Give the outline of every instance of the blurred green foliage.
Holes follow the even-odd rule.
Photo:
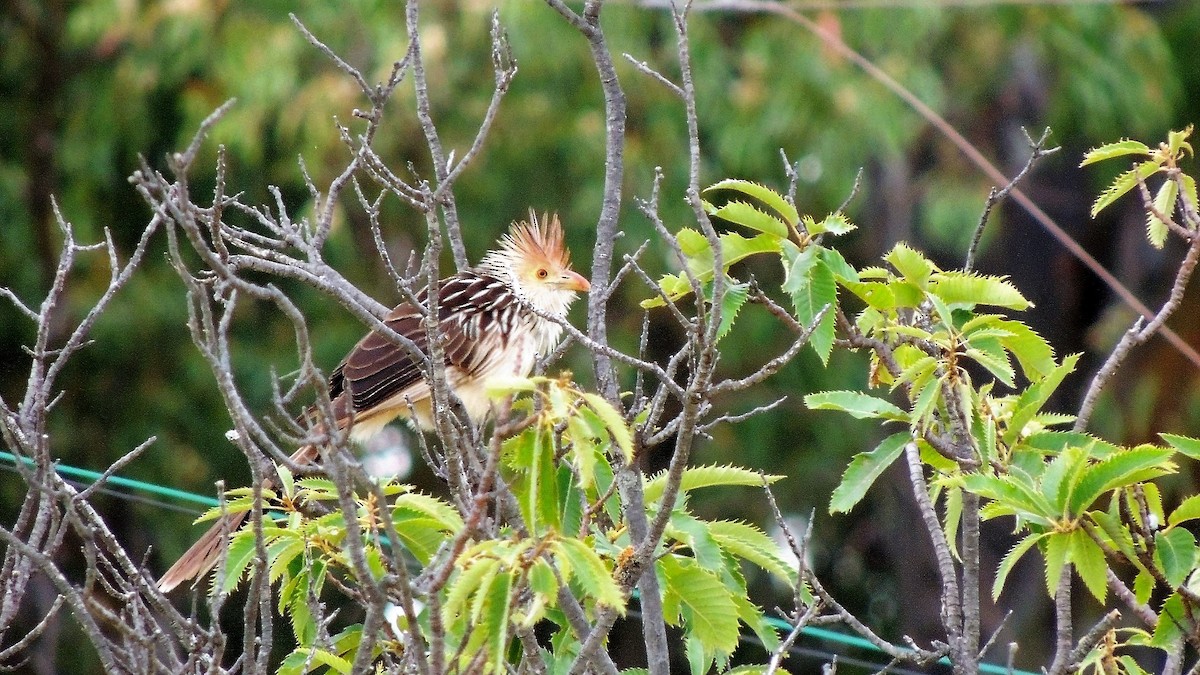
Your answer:
[[[222,143],[230,158],[229,189],[267,203],[267,185],[278,185],[293,214],[310,208],[297,159],[322,186],[348,161],[332,122],[352,123],[354,107],[365,105],[352,82],[306,41],[286,17],[292,11],[331,48],[373,80],[383,79],[406,50],[403,7],[391,2],[14,0],[0,10],[0,284],[36,304],[48,286],[60,237],[48,205],[52,194],[85,241],[97,240],[106,226],[126,252],[150,216],[126,180],[141,158],[165,168],[164,154],[185,147],[201,120],[230,96],[239,99],[202,151],[211,160]],[[814,16],[944,115],[986,154],[1015,172],[1027,154],[1015,129],[1053,127],[1053,139],[1072,153],[1121,136],[1156,137],[1197,117],[1200,94],[1200,5],[1185,0],[1151,5],[998,6],[939,9],[923,1],[872,10],[823,11]],[[863,190],[846,211],[860,227],[845,251],[858,263],[874,258],[899,238],[920,239],[936,258],[959,260],[990,185],[909,107],[797,26],[772,16],[712,13],[693,16],[691,31],[704,156],[704,183],[731,175],[785,186],[779,148],[799,164],[800,211],[826,214],[845,200],[860,166],[866,168]],[[183,287],[156,253],[96,326],[95,344],[73,362],[51,429],[61,461],[99,469],[152,434],[160,439],[126,474],[203,492],[218,478],[239,486],[249,476],[239,455],[221,436],[229,423],[207,370],[186,335]],[[455,189],[473,260],[528,206],[561,213],[580,269],[590,268],[591,230],[602,194],[604,131],[602,99],[586,44],[559,16],[540,4],[509,0],[498,7],[520,69],[481,156]],[[785,411],[719,430],[699,458],[707,464],[731,460],[795,476],[776,487],[794,513],[820,512],[850,456],[877,443],[873,428],[803,411],[801,393],[858,387],[862,368],[840,353],[824,369],[810,351],[750,399],[727,402],[740,411],[787,393]],[[435,117],[446,148],[468,148],[491,94],[489,3],[442,1],[422,6],[422,37]],[[630,102],[621,254],[653,235],[630,198],[648,194],[654,167],[664,167],[663,216],[672,231],[687,224],[685,132],[679,101],[620,58],[616,66]],[[894,588],[881,538],[899,521],[897,500],[886,494],[842,526],[827,529],[817,551],[828,558],[850,606],[864,606],[875,590]],[[240,378],[266,410],[270,367],[285,374],[293,358],[286,322],[248,305],[237,329]],[[603,11],[611,48],[676,76],[674,40],[666,13],[613,3]],[[397,299],[374,256],[360,209],[346,198],[327,257],[384,304]],[[430,170],[408,83],[400,87],[376,146],[396,170]],[[311,318],[320,363],[330,369],[363,330],[330,301],[285,282]],[[12,405],[23,390],[31,328],[15,310],[0,302],[0,395]],[[138,505],[125,521],[130,539],[172,556],[191,540],[185,518]],[[750,307],[729,339],[724,368],[746,369],[737,345],[780,350],[789,338],[766,313]],[[93,256],[77,270],[67,298],[71,317],[80,317],[106,283],[107,262]],[[422,243],[420,219],[393,200],[386,206],[388,242],[399,259]],[[645,289],[627,283],[609,332],[624,347],[636,346]],[[675,268],[666,247],[652,245],[643,260],[652,274]],[[8,521],[18,482],[0,477],[0,513]],[[657,321],[650,348],[665,352],[673,336]],[[698,500],[693,506],[704,516],[719,514],[729,502]],[[562,364],[589,380],[587,362],[577,353]],[[778,281],[778,269],[748,260],[750,272]],[[212,174],[193,177],[198,195],[212,190]],[[141,526],[169,518],[175,526],[151,533]],[[900,622],[895,606],[869,623]],[[1200,419],[1194,395],[1183,418]]]

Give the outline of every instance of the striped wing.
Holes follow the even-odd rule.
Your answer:
[[[443,340],[445,362],[455,378],[469,378],[482,372],[489,366],[491,356],[502,351],[520,319],[521,307],[515,295],[501,280],[490,275],[469,270],[444,280],[439,288],[439,325]],[[403,348],[394,344],[382,334],[374,331],[358,343],[331,377],[330,386],[339,419],[348,417],[351,405],[355,413],[361,415],[397,396],[418,388],[425,381],[420,366]],[[395,307],[384,323],[427,353],[427,337],[420,312],[410,302]]]

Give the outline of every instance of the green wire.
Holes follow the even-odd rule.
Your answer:
[[[147,482],[116,476],[109,476],[105,482],[114,486],[137,490],[182,501],[195,503],[209,508],[219,506],[217,499]],[[54,470],[61,475],[94,483],[103,478],[102,473],[57,463]],[[18,457],[10,453],[0,451],[0,459],[16,465],[18,463],[33,467],[35,463],[32,459],[24,457]]]
[[[848,646],[863,648],[879,653],[884,653],[877,645],[864,638],[818,627],[805,627],[801,630],[801,634],[811,637],[839,643]],[[1011,672],[1012,675],[1040,675],[1036,673],[1017,669],[1010,670],[1005,666],[987,663],[980,663],[978,672],[1000,675],[1005,675]],[[790,632],[794,627],[785,621],[772,617],[766,617],[767,622],[779,629]],[[937,662],[946,665],[953,665],[948,657],[943,657]],[[909,649],[902,647],[896,647],[904,651],[910,651]]]
[[[197,504],[207,507],[219,507],[219,501],[214,498],[142,481],[116,476],[108,476],[105,482],[112,485],[137,490],[164,497]],[[864,649],[883,654],[887,653],[870,641],[861,637],[817,627],[804,627],[801,631],[802,635]],[[56,462],[55,469],[59,474],[94,484],[104,477],[102,473],[62,464]],[[15,465],[19,463],[29,466],[36,464],[29,458],[19,457],[7,452],[0,451],[0,460],[6,461]],[[1010,673],[1007,667],[982,662],[979,666],[979,672],[1000,675]],[[767,617],[767,622],[779,629],[790,632],[794,627],[779,618]],[[1039,675],[1035,672],[1014,669],[1011,675]],[[938,663],[951,665],[950,659],[943,657]],[[896,647],[908,652],[908,648]]]

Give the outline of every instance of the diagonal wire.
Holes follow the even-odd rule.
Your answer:
[[[944,118],[886,72],[848,45],[838,36],[786,4],[764,0],[712,0],[695,6],[694,10],[711,11],[759,12],[778,15],[799,25],[814,35],[843,57],[857,65],[886,88],[904,101],[948,139],[996,185],[1006,185],[1009,179]],[[1121,282],[1092,256],[1021,190],[1014,187],[1009,196],[1019,204],[1050,234],[1077,259],[1096,275],[1126,304],[1148,320],[1152,320],[1155,314]],[[1183,355],[1200,370],[1200,353],[1164,324],[1158,331]]]
[[[114,475],[107,478],[104,483],[109,486],[137,490],[158,496],[211,508],[219,506],[219,501],[214,498],[156,484]],[[102,473],[62,464],[56,462],[55,471],[66,478],[74,479],[90,485],[104,477]],[[12,465],[11,469],[15,471],[15,465],[19,463],[31,467],[35,465],[32,459],[25,457],[19,457],[7,452],[0,452],[0,460]],[[109,488],[111,494],[116,492]],[[150,503],[161,503],[151,500]]]

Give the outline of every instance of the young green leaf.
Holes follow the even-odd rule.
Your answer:
[[[858,391],[829,391],[806,395],[804,399],[807,406],[812,410],[822,409],[837,410],[845,412],[858,419],[879,418],[897,421],[907,421],[907,416],[905,412],[890,402]]]
[[[214,585],[224,594],[233,591],[245,576],[255,557],[256,549],[256,536],[253,529],[243,529],[232,537],[226,554],[225,563],[220,583]]]
[[[999,598],[1008,575],[1021,557],[1041,539],[1049,534],[1047,533],[1028,535],[1013,547],[1001,560],[992,589],[992,595],[994,600]]]
[[[1109,457],[1087,468],[1080,476],[1071,495],[1069,506],[1070,513],[1078,514],[1090,507],[1093,502],[1107,491],[1174,472],[1176,466],[1169,459],[1171,454],[1171,450],[1150,446],[1142,446]]]
[[[810,336],[809,343],[823,362],[827,363],[833,345],[835,329],[835,309],[837,305],[837,283],[833,272],[819,255],[819,247],[811,245],[790,262],[788,274],[783,290],[790,294],[796,313],[796,317],[804,326],[812,326],[818,314],[824,310],[821,320]],[[784,249],[786,257],[791,249]]]
[[[959,305],[971,307],[978,305],[988,305],[1004,307],[1020,311],[1033,306],[1010,281],[1004,278],[956,271],[935,273],[930,280],[930,291],[948,305]]]
[[[1184,201],[1184,208],[1193,210],[1200,209],[1200,200],[1197,193],[1197,184],[1195,178],[1187,174],[1180,174],[1179,178],[1182,183],[1182,194]]]
[[[693,560],[670,554],[660,559],[658,564],[664,583],[677,599],[689,634],[717,651],[731,653],[737,646],[739,639],[739,624],[737,610],[729,589],[711,572],[702,568]],[[669,621],[674,617],[666,617]]]
[[[1168,234],[1168,224],[1155,213],[1160,214],[1165,218],[1172,218],[1178,194],[1178,188],[1176,182],[1172,180],[1166,180],[1160,187],[1154,199],[1154,210],[1147,213],[1147,233],[1148,239],[1152,246],[1159,249],[1163,248]]]
[[[828,233],[836,236],[848,233],[857,228],[840,212],[836,212],[827,216],[823,220],[818,222],[810,216],[803,216],[801,220],[808,233],[813,236]]]
[[[1173,527],[1183,522],[1200,519],[1200,495],[1191,495],[1182,502],[1170,515],[1168,519],[1169,526]]]
[[[740,192],[758,200],[782,217],[786,223],[795,224],[799,222],[799,216],[796,208],[792,205],[781,195],[764,185],[748,181],[733,179],[726,179],[706,188],[704,192],[708,192],[721,189],[728,189]]]
[[[1173,649],[1182,636],[1180,626],[1185,624],[1190,613],[1185,609],[1181,596],[1177,593],[1172,593],[1164,603],[1162,609],[1159,614],[1150,645],[1162,649]]]
[[[1135,140],[1123,139],[1123,140],[1107,144],[1091,150],[1086,153],[1080,167],[1104,160],[1133,154],[1145,156],[1149,156],[1151,151],[1145,144]]]
[[[764,475],[757,471],[735,466],[712,465],[691,467],[684,470],[679,489],[684,492],[705,487],[718,486],[748,486],[761,487],[765,478],[767,483],[774,483],[783,477],[776,475]],[[648,504],[661,498],[666,484],[667,475],[664,471],[645,481],[643,498]]]
[[[1200,460],[1200,439],[1192,438],[1175,434],[1161,433],[1160,437],[1179,452],[1194,460]]]
[[[747,301],[749,292],[749,284],[730,284],[726,286],[722,302],[721,322],[716,337],[718,341],[729,333],[740,311]]]
[[[706,569],[718,569],[724,564],[723,551],[709,530],[709,523],[696,518],[682,509],[678,509],[672,513],[669,526],[667,531],[670,538],[681,543],[691,549],[694,558]]]
[[[1103,552],[1100,548],[1088,535],[1083,529],[1076,529],[1071,533],[1070,552],[1070,560],[1073,564],[1077,575],[1083,580],[1085,585],[1095,598],[1103,605],[1106,599],[1108,566]]]
[[[1063,567],[1067,560],[1073,533],[1067,532],[1054,532],[1043,538],[1045,563],[1045,581],[1049,596],[1054,597],[1059,584]]]
[[[1155,534],[1155,562],[1162,571],[1169,583],[1174,587],[1180,586],[1195,566],[1197,557],[1197,550],[1194,536],[1187,530],[1183,528],[1175,528],[1168,531],[1161,531]]]
[[[621,414],[601,396],[593,393],[584,392],[582,396],[589,406],[604,423],[613,440],[624,455],[626,462],[632,462],[633,456],[633,446],[632,435]]]
[[[902,242],[897,244],[884,258],[908,281],[923,289],[931,275],[937,268],[920,253]]]
[[[577,580],[588,596],[595,598],[598,603],[615,609],[623,616],[625,612],[625,599],[615,581],[603,561],[592,548],[579,539],[564,538],[555,543],[554,548],[567,563],[573,578]]]
[[[777,218],[766,213],[745,202],[737,201],[731,201],[720,207],[708,212],[713,216],[748,228],[756,231],[783,238],[788,237],[788,230],[786,224]]]
[[[1193,154],[1192,146],[1185,140],[1190,136],[1195,126],[1190,123],[1184,130],[1169,131],[1167,144],[1169,152],[1173,154],[1180,154],[1183,150],[1188,154]]]
[[[817,247],[817,254],[831,270],[836,278],[840,281],[857,281],[859,278],[858,272],[848,263],[837,249],[822,247]]]
[[[856,455],[847,468],[839,484],[832,494],[829,507],[830,513],[846,513],[863,498],[878,477],[900,456],[906,443],[912,440],[911,434],[907,432],[899,432],[886,438],[873,450]]]
[[[1033,382],[1050,373],[1056,365],[1053,350],[1047,341],[1022,322],[1011,320],[997,321],[995,326],[1009,332],[1009,336],[999,338],[1002,345],[1016,357],[1026,377]]]
[[[512,593],[513,574],[496,574],[487,590],[479,595],[484,598],[483,609],[475,629],[482,632],[487,639],[487,645],[492,657],[493,672],[497,673],[504,672],[509,638],[508,630],[510,601]]]
[[[1113,182],[1096,200],[1091,209],[1091,215],[1094,219],[1099,212],[1138,185],[1139,180],[1143,181],[1159,170],[1160,166],[1156,161],[1146,161],[1119,175]]]
[[[733,555],[751,562],[791,585],[797,582],[796,570],[785,560],[778,544],[756,527],[750,524],[732,521],[713,521],[708,523],[709,532],[718,545]]]

